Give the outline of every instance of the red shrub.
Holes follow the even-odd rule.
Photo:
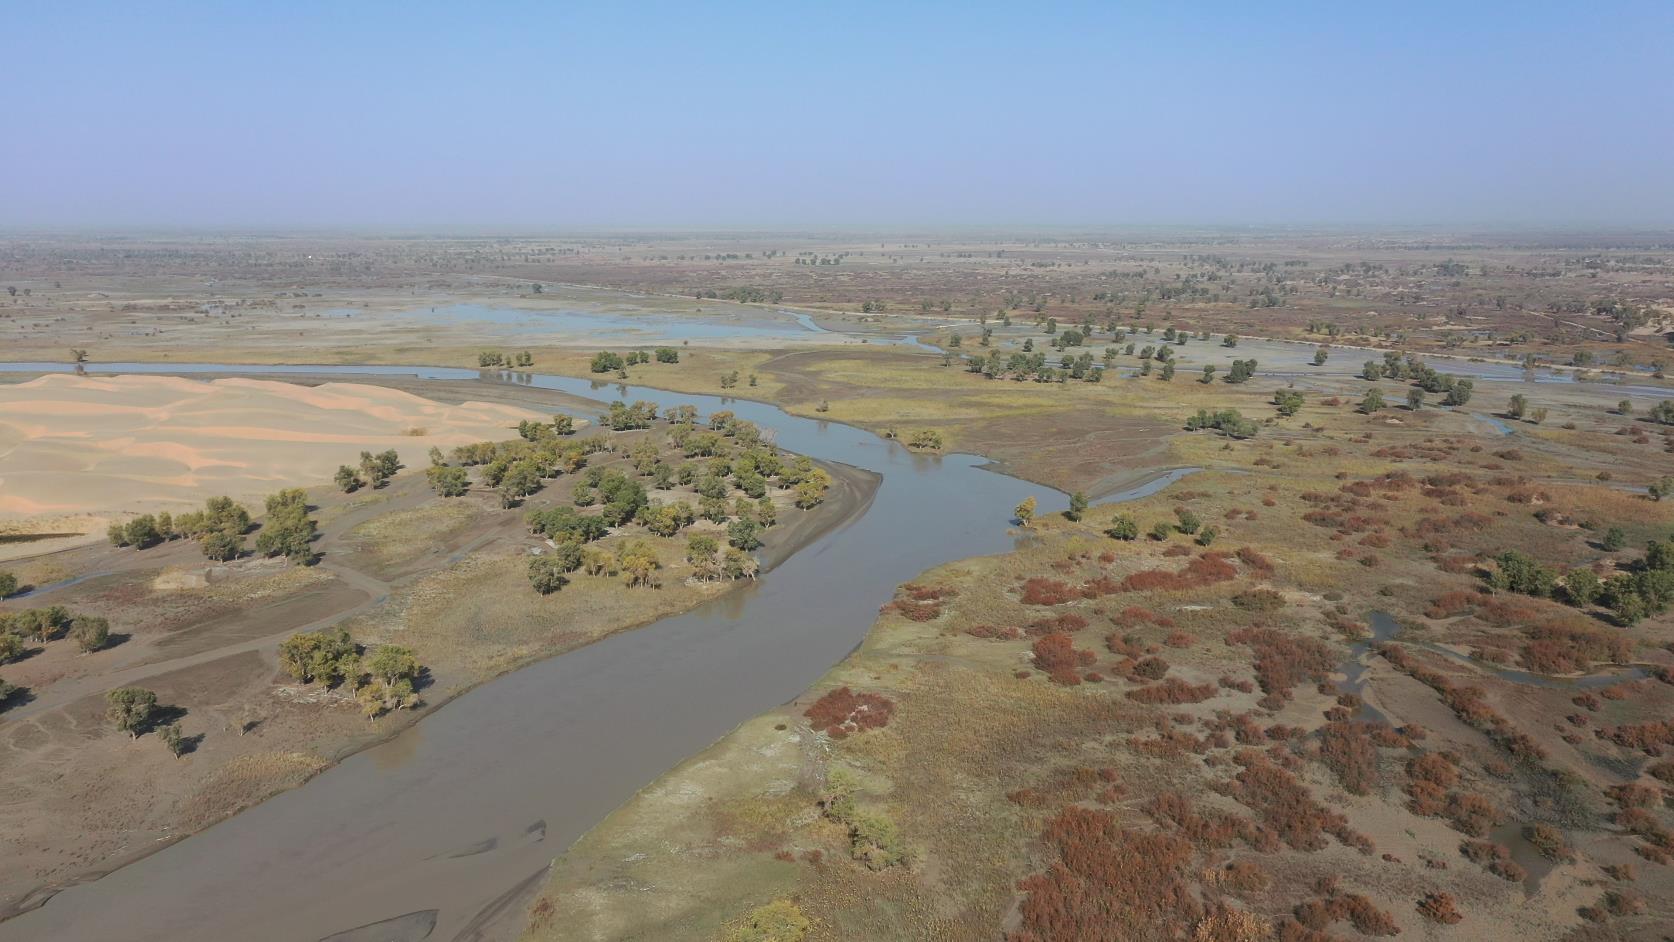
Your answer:
[[[1009,942],[1070,942],[1074,940],[1113,940],[1129,938],[1185,937],[1204,915],[1192,885],[1196,855],[1190,843],[1179,835],[1122,829],[1111,812],[1071,806],[1062,810],[1048,825],[1042,839],[1053,857],[1046,870],[1023,879],[1019,885],[1025,895],[1018,907],[1018,928],[1007,936]]]
[[[1064,582],[1035,576],[1025,582],[1020,600],[1022,604],[1035,605],[1054,605],[1063,604],[1079,597],[1077,592]]]
[[[855,694],[849,687],[845,686],[827,692],[804,712],[815,729],[823,729],[834,738],[842,738],[851,733],[886,727],[895,703],[882,695],[870,693]]]
[[[1455,898],[1447,892],[1432,892],[1421,899],[1417,906],[1418,911],[1428,920],[1445,925],[1457,924],[1464,916],[1458,911]]]
[[[1320,641],[1296,636],[1278,629],[1250,627],[1238,630],[1228,636],[1229,643],[1249,645],[1253,650],[1258,683],[1268,696],[1262,705],[1275,709],[1291,698],[1292,688],[1305,681],[1322,682],[1330,676],[1338,660],[1329,646]]]
[[[1149,704],[1177,704],[1202,702],[1214,696],[1217,688],[1212,684],[1193,685],[1175,678],[1169,678],[1161,683],[1128,691],[1126,696],[1137,702]]]
[[[1055,682],[1068,686],[1078,685],[1082,678],[1077,674],[1078,668],[1090,665],[1096,659],[1091,651],[1077,650],[1070,635],[1054,632],[1039,639],[1033,645],[1034,660],[1037,666],[1048,674]]]
[[[1038,619],[1030,623],[1027,633],[1036,636],[1048,634],[1055,632],[1073,632],[1086,628],[1089,623],[1085,617],[1072,613],[1064,613],[1055,617]]]

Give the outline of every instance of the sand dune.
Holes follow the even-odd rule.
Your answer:
[[[477,402],[448,405],[384,387],[335,382],[314,387],[252,379],[197,380],[150,376],[81,377],[50,374],[25,383],[0,386],[0,524],[10,530],[27,529],[45,515],[100,515],[188,509],[219,493],[252,503],[279,488],[326,484],[340,464],[354,464],[361,450],[397,449],[406,465],[422,468],[431,445],[446,449],[468,442],[511,437],[519,421],[550,417],[510,406]]]

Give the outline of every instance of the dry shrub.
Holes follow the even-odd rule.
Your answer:
[[[1255,862],[1246,860],[1230,862],[1219,873],[1217,882],[1236,893],[1247,895],[1264,891],[1272,885],[1273,878],[1267,871]]]
[[[1023,788],[1009,793],[1006,798],[1019,806],[1036,808],[1095,800],[1108,803],[1116,800],[1124,793],[1117,770],[1108,767],[1092,768],[1083,766],[1059,771],[1040,786]]]
[[[1485,837],[1493,826],[1497,825],[1501,819],[1499,811],[1492,802],[1479,794],[1466,792],[1456,792],[1450,795],[1444,813],[1454,827],[1461,832],[1474,837]]]
[[[1122,829],[1113,813],[1071,805],[1063,809],[1047,826],[1042,838],[1053,859],[1046,870],[1023,879],[1018,885],[1025,895],[1018,907],[1018,928],[1008,935],[1009,942],[1118,942],[1125,939],[1184,937],[1205,915],[1189,880],[1196,854],[1188,841],[1175,834]]]
[[[1000,627],[988,625],[978,625],[966,628],[964,633],[970,636],[984,639],[999,640],[1015,640],[1023,637],[1023,630],[1013,627]]]
[[[1022,604],[1033,605],[1056,605],[1066,603],[1080,597],[1078,592],[1065,582],[1041,577],[1032,577],[1024,583],[1020,600]]]
[[[1472,614],[1483,597],[1479,593],[1464,591],[1449,591],[1437,597],[1431,601],[1425,612],[1426,617],[1433,619],[1442,619]]]
[[[1449,893],[1442,891],[1428,894],[1418,902],[1417,909],[1424,918],[1436,923],[1446,925],[1456,924],[1462,920],[1463,916],[1458,910],[1455,898]]]
[[[1561,863],[1569,862],[1575,860],[1575,855],[1562,831],[1546,823],[1537,823],[1525,829],[1524,836],[1546,859]]]
[[[1661,755],[1664,748],[1674,744],[1674,721],[1653,721],[1645,723],[1621,725],[1601,728],[1595,734],[1622,747],[1643,751],[1646,755],[1656,757]]]
[[[1275,832],[1284,844],[1296,850],[1315,851],[1325,847],[1324,834],[1331,834],[1343,843],[1369,854],[1374,850],[1369,839],[1349,828],[1346,818],[1322,806],[1313,800],[1307,788],[1290,773],[1256,750],[1244,749],[1234,759],[1242,768],[1231,783],[1224,783],[1221,787],[1228,795],[1256,813],[1260,822]]]
[[[1038,619],[1030,623],[1027,630],[1028,635],[1039,636],[1056,632],[1074,632],[1088,627],[1089,621],[1084,617],[1074,613],[1064,613],[1055,617]]]
[[[1133,573],[1115,585],[1114,592],[1184,591],[1201,588],[1235,578],[1237,574],[1236,568],[1229,562],[1226,554],[1207,551],[1192,560],[1180,571],[1150,570]],[[1090,582],[1088,591],[1097,591],[1099,595],[1110,594],[1102,584],[1095,589]]]
[[[1216,903],[1209,912],[1194,928],[1190,937],[1191,942],[1261,942],[1271,937],[1270,927],[1263,918],[1249,912],[1230,907],[1223,903]]]
[[[1538,673],[1562,674],[1590,670],[1595,662],[1625,663],[1631,659],[1633,646],[1631,638],[1621,632],[1594,625],[1550,623],[1536,626],[1529,632],[1532,639],[1522,649],[1522,663],[1525,668]]]
[[[1261,613],[1271,613],[1284,607],[1285,601],[1284,596],[1278,592],[1264,588],[1258,588],[1238,593],[1230,599],[1235,606],[1245,611]]]
[[[1146,704],[1175,704],[1198,703],[1215,696],[1216,686],[1211,684],[1193,685],[1175,678],[1168,678],[1161,683],[1128,691],[1126,695],[1129,699]]]
[[[1173,619],[1149,609],[1138,606],[1127,606],[1113,619],[1119,626],[1132,627],[1144,623],[1148,623],[1158,627],[1169,628],[1173,627],[1175,623]]]
[[[1186,632],[1177,630],[1172,632],[1164,638],[1163,644],[1171,648],[1184,649],[1192,647],[1196,640],[1194,636]]]
[[[1149,656],[1138,659],[1130,673],[1140,678],[1153,681],[1162,679],[1167,673],[1170,666],[1167,661],[1159,657]]]
[[[1299,637],[1277,629],[1249,627],[1234,632],[1228,636],[1229,643],[1249,645],[1253,651],[1258,684],[1267,696],[1261,704],[1275,710],[1291,698],[1293,687],[1305,682],[1322,682],[1330,676],[1338,660],[1329,646],[1317,640]]]
[[[1054,682],[1068,686],[1077,685],[1082,681],[1077,669],[1093,664],[1095,657],[1091,651],[1075,649],[1072,637],[1063,633],[1053,633],[1038,639],[1032,647],[1036,666],[1045,671]]]
[[[804,712],[814,729],[823,729],[834,738],[844,738],[849,734],[886,726],[893,712],[894,703],[886,697],[872,693],[855,694],[849,687],[845,686],[827,692]]]
[[[1377,753],[1363,723],[1332,722],[1321,730],[1320,747],[1320,759],[1333,772],[1344,789],[1352,794],[1361,795],[1369,794],[1377,769]]]
[[[1527,876],[1526,871],[1512,860],[1509,849],[1502,845],[1486,841],[1476,841],[1464,841],[1460,846],[1461,854],[1473,862],[1482,866],[1489,872],[1509,882],[1520,882]]]
[[[1145,649],[1139,637],[1133,634],[1125,634],[1109,633],[1105,639],[1108,650],[1113,654],[1136,662],[1138,658],[1145,656]]]

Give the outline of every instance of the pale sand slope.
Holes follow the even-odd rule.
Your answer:
[[[75,517],[113,517],[127,512],[180,511],[198,507],[206,497],[224,494],[256,507],[264,496],[284,487],[329,483],[340,464],[356,464],[361,451],[397,450],[408,467],[425,467],[429,448],[513,437],[521,419],[549,420],[547,416],[510,406],[477,402],[449,405],[381,387],[340,382],[308,387],[282,382],[234,378],[206,382],[180,378],[132,375],[104,377],[49,375],[21,384],[0,385],[0,528],[12,531],[38,529]]]

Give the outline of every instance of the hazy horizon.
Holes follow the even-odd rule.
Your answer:
[[[1303,3],[1279,12],[1236,6],[1179,10],[1166,5],[916,8],[864,3],[831,10],[647,5],[554,10],[535,4],[455,11],[428,5],[295,5],[274,9],[184,4],[34,5],[9,17],[11,145],[0,158],[4,230],[627,231],[1229,228],[1674,229],[1674,73],[1665,66],[1674,8],[1648,3],[1611,3],[1582,19],[1561,6],[1345,8]]]

